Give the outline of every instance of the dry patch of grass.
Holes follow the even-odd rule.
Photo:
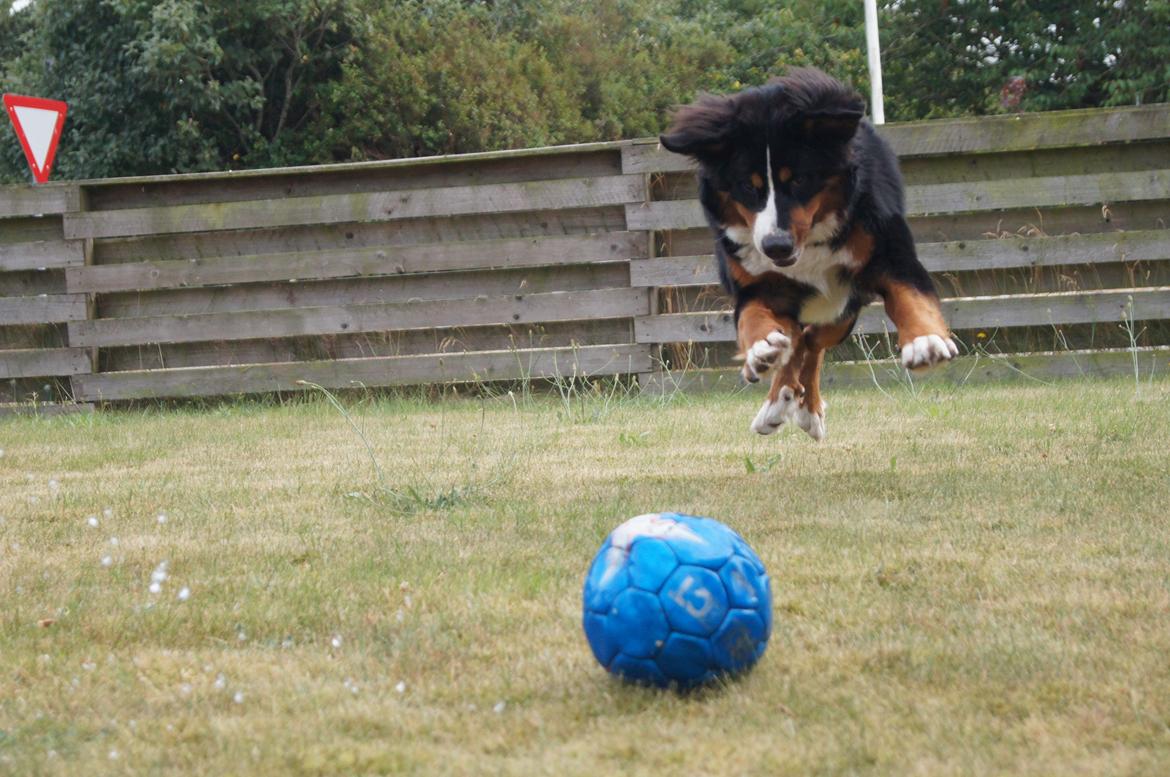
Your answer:
[[[830,440],[819,446],[795,434],[763,440],[746,432],[759,394],[679,397],[667,403],[618,397],[362,402],[346,406],[361,435],[323,398],[282,407],[248,403],[203,410],[129,412],[0,423],[0,773],[310,774],[403,773],[597,774],[622,773],[836,774],[1159,773],[1170,760],[1170,383],[1067,383],[1056,386],[998,386],[919,393],[836,392],[831,398]],[[579,628],[579,591],[586,565],[608,529],[633,514],[667,508],[714,516],[740,530],[768,564],[775,586],[777,631],[758,669],[739,682],[688,697],[621,686],[594,664]]]

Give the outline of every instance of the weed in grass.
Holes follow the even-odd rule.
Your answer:
[[[417,455],[408,444],[397,449],[393,483],[388,476],[367,436],[346,408],[331,391],[315,383],[299,382],[323,395],[363,444],[370,463],[377,477],[377,482],[372,494],[361,491],[346,491],[345,497],[375,503],[398,515],[409,515],[426,511],[445,512],[484,498],[496,487],[509,479],[514,469],[519,466],[526,453],[524,449],[508,445],[508,440],[486,440],[488,430],[484,422],[485,409],[481,400],[478,444],[456,451],[450,444],[442,446],[436,456]],[[441,439],[447,433],[445,414],[436,428]],[[514,412],[518,414],[518,408],[513,404]]]

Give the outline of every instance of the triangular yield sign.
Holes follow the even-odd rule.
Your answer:
[[[40,184],[48,181],[54,160],[67,109],[66,102],[4,93],[3,103],[12,122],[35,179]]]

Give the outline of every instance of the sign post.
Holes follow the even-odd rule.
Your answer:
[[[40,183],[46,183],[50,175],[67,110],[67,104],[61,101],[10,94],[3,94],[3,101],[6,111],[10,118],[36,181]]]

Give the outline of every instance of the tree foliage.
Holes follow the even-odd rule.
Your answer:
[[[660,132],[672,107],[703,91],[727,91],[762,82],[791,65],[816,65],[864,90],[868,89],[861,4],[852,0],[268,0],[39,0],[12,14],[10,0],[0,0],[0,66],[4,90],[67,99],[70,109],[55,175],[68,178],[211,170],[450,153],[643,136]],[[892,120],[1159,101],[1170,99],[1170,0],[884,0],[881,11],[887,114]],[[15,142],[0,144],[0,179],[28,180],[25,165]]]

